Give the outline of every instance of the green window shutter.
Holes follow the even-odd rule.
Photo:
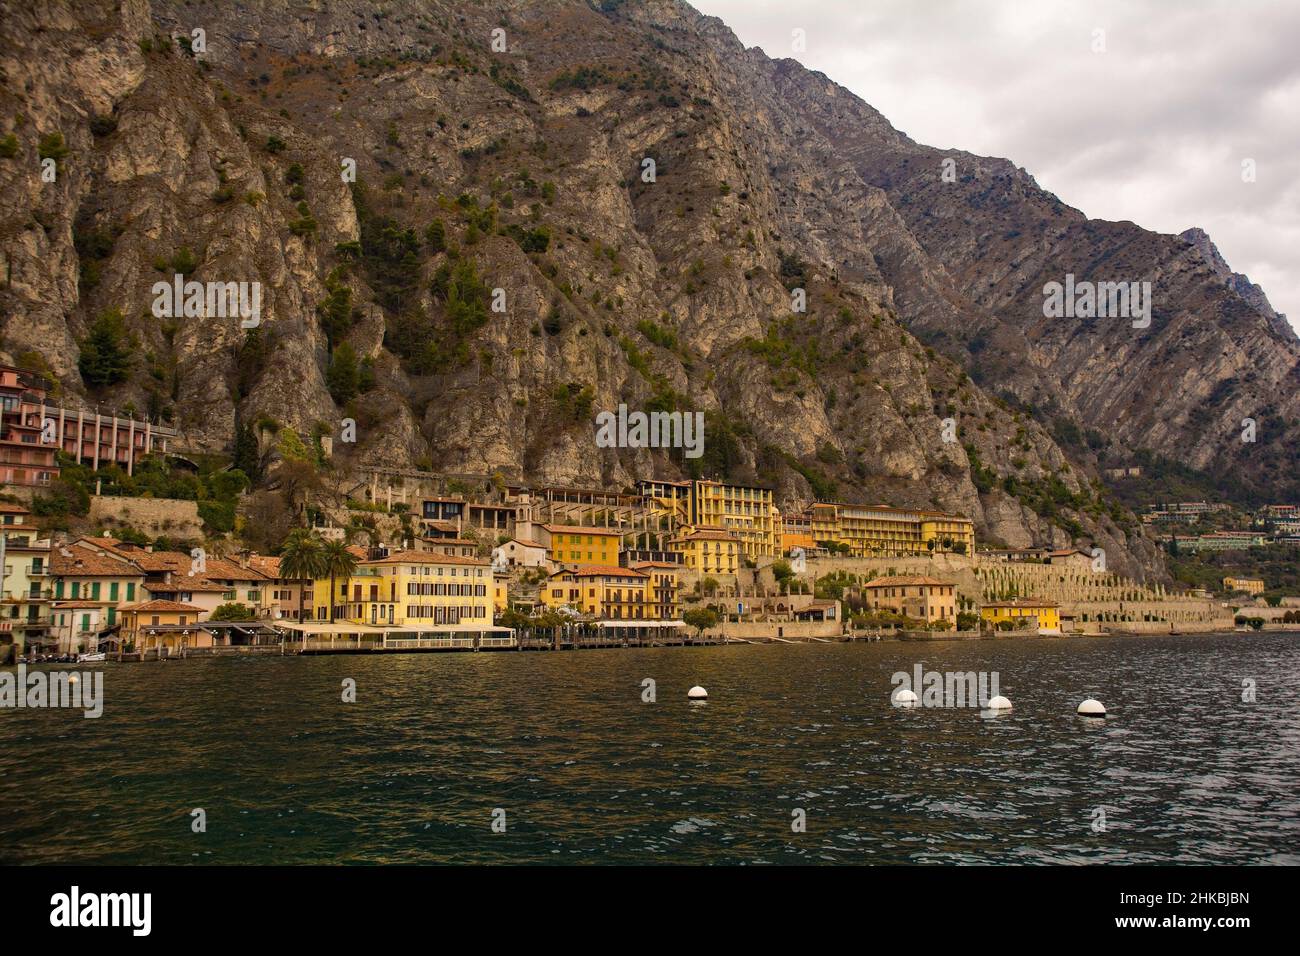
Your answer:
[[[107,620],[109,625],[111,626],[115,624],[116,610],[115,606],[108,609],[108,616]]]
[[[55,597],[61,599],[64,597],[64,580],[57,580],[55,587]]]
[[[91,586],[91,600],[99,600],[101,592],[101,582],[93,582]]]
[[[135,597],[135,582],[127,582],[127,592],[126,597],[127,601],[133,601]]]
[[[72,582],[72,593],[71,595],[74,600],[80,597],[80,589],[81,583],[76,581]]]
[[[110,600],[115,601],[119,599],[119,582],[112,582],[110,585]]]

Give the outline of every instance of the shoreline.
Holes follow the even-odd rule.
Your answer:
[[[178,655],[143,658],[138,654],[98,661],[60,661],[40,662],[22,661],[0,664],[0,669],[14,668],[20,663],[28,667],[91,667],[104,664],[167,663],[225,658],[279,657],[286,658],[349,656],[381,656],[450,653],[567,651],[696,647],[867,644],[888,643],[911,644],[960,643],[979,641],[1050,641],[1085,638],[1139,638],[1217,636],[1264,636],[1274,634],[1300,634],[1300,626],[1262,630],[1206,630],[1179,633],[1118,630],[1100,632],[1043,634],[982,633],[978,635],[917,637],[894,634],[865,637],[811,638],[752,637],[748,638],[687,640],[668,642],[626,642],[594,641],[566,642],[557,648],[549,642],[529,641],[515,646],[365,647],[312,648],[305,650],[289,650],[274,646],[194,649]]]

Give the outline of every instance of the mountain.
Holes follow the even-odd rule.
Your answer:
[[[1115,569],[1145,578],[1163,573],[1158,550],[1097,479],[1098,462],[1148,450],[1203,469],[1248,471],[1257,494],[1293,483],[1297,348],[1266,314],[1266,300],[1181,238],[1084,218],[1008,162],[920,147],[850,92],[800,65],[745,48],[721,22],[670,0],[502,2],[260,0],[242,4],[133,0],[0,5],[0,228],[3,361],[48,365],[65,402],[132,409],[174,423],[191,449],[230,456],[252,435],[272,476],[284,432],[335,437],[334,468],[346,474],[370,466],[481,473],[552,483],[624,485],[636,477],[699,474],[770,483],[786,505],[832,497],[970,513],[985,543],[1101,544]],[[1139,335],[1124,324],[1043,319],[1041,288],[1065,275],[1152,280],[1155,321]],[[618,406],[706,413],[705,455],[595,447],[592,418]],[[260,282],[261,324],[242,329],[239,317],[155,316],[156,285],[180,273],[190,282]],[[1250,455],[1228,445],[1230,424],[1251,413],[1261,425]],[[41,182],[41,158],[54,159],[56,181]],[[346,418],[356,422],[356,444],[339,442]],[[956,160],[955,182],[940,178],[943,158]],[[130,361],[103,362],[122,344]]]

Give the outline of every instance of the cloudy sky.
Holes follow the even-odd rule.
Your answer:
[[[772,57],[793,57],[855,92],[913,139],[930,145],[1010,158],[1067,203],[1096,218],[1133,221],[1146,228],[1174,234],[1195,225],[1207,230],[1232,268],[1262,285],[1274,307],[1300,329],[1300,3],[1289,0],[817,0],[690,0],[699,11],[722,18],[747,46],[759,46]],[[793,29],[806,31],[806,51],[791,51]],[[1243,182],[1242,163],[1255,160],[1256,182]]]

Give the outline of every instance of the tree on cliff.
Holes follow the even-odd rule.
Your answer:
[[[80,354],[78,367],[84,381],[93,389],[116,384],[126,379],[130,369],[134,338],[127,330],[122,312],[116,309],[110,309],[101,313],[90,326],[87,336],[79,341]]]

